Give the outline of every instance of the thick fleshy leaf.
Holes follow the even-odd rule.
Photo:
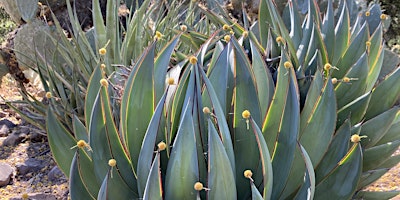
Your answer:
[[[251,188],[251,190],[252,200],[264,200],[263,196],[260,193],[255,185],[253,181],[250,180]]]
[[[94,103],[98,95],[100,87],[100,81],[102,78],[102,72],[100,68],[101,67],[96,67],[91,76],[89,80],[88,88],[87,91],[85,99],[85,113],[84,111],[85,117],[85,123],[87,128],[89,127],[91,120],[91,115],[93,108]]]
[[[348,199],[352,196],[356,189],[357,184],[361,175],[362,167],[362,152],[360,144],[354,144],[346,155],[338,162],[336,167],[330,173],[330,174],[317,185],[314,197],[314,199],[332,200],[337,199]]]
[[[347,151],[349,147],[349,145],[348,141],[350,140],[351,130],[351,125],[349,121],[350,120],[346,120],[343,124],[336,132],[327,152],[325,153],[324,157],[318,166],[317,165],[315,171],[316,179],[316,183],[320,182],[335,168],[337,163],[345,156]]]
[[[219,130],[221,139],[228,157],[231,164],[232,169],[235,173],[235,160],[232,140],[230,132],[227,121],[225,119],[225,114],[223,111],[223,109],[218,100],[217,95],[212,85],[210,80],[207,78],[205,73],[203,70],[199,70],[200,72],[206,88],[205,92],[206,91],[208,92],[210,99],[215,115],[218,119],[223,119],[217,121],[218,129]]]
[[[234,184],[235,180],[234,173],[230,162],[221,140],[211,120],[208,119],[208,178],[208,188],[210,189],[207,193],[209,199],[237,199],[236,185]]]
[[[261,114],[262,119],[264,119],[266,115],[266,113],[270,104],[271,103],[274,92],[274,83],[271,75],[262,56],[252,41],[250,39],[250,43],[252,58],[252,64],[258,95],[259,100],[260,104]]]
[[[122,199],[131,199],[138,198],[134,191],[131,190],[122,178],[115,168],[111,167],[110,168],[104,179],[99,191],[97,198],[97,200],[103,200]]]
[[[269,109],[263,129],[264,138],[266,138],[268,148],[276,148],[271,150],[272,154],[272,163],[274,175],[272,199],[278,198],[282,191],[288,179],[291,166],[294,158],[294,154],[296,147],[296,143],[300,126],[300,110],[298,88],[295,73],[293,68],[285,68],[283,63],[287,61],[283,56],[278,71],[278,77],[276,89],[273,100]]]
[[[185,104],[184,110],[182,114],[182,118],[179,127],[178,132],[175,139],[168,164],[166,175],[165,186],[165,199],[194,199],[197,193],[194,189],[194,185],[199,179],[198,163],[196,145],[195,137],[194,132],[194,125],[193,118],[191,114],[191,109],[189,110],[193,105]]]
[[[357,98],[343,107],[337,111],[337,120],[336,125],[337,127],[341,126],[343,122],[347,119],[350,119],[351,124],[354,125],[359,123],[363,119],[369,104],[371,97],[371,93],[367,93]]]
[[[345,77],[351,78],[355,79],[347,83],[346,82],[342,82],[338,83],[335,89],[337,101],[337,106],[339,109],[351,102],[358,97],[363,95],[365,92],[366,86],[366,82],[368,75],[369,68],[368,67],[368,60],[367,54],[364,53],[359,59],[350,69],[345,75]]]
[[[382,192],[364,191],[360,191],[356,194],[355,198],[360,199],[377,200],[387,199],[391,199],[396,196],[400,194],[400,191],[390,191]]]
[[[258,166],[259,162],[258,159],[259,153],[256,145],[256,141],[254,137],[248,137],[249,132],[246,122],[241,115],[244,110],[249,110],[256,123],[260,123],[261,119],[260,109],[258,99],[254,78],[249,61],[246,56],[243,49],[235,39],[230,39],[234,47],[235,63],[234,69],[235,77],[234,84],[235,82],[234,105],[234,112],[233,129],[234,133],[233,140],[234,151],[235,153],[236,181],[238,192],[238,199],[244,198],[249,188],[242,187],[242,185],[246,184],[248,180],[242,176],[243,172],[248,169],[255,170]]]
[[[390,142],[388,143],[373,147],[370,148],[365,150],[364,155],[363,170],[366,171],[375,169],[377,165],[378,166],[383,163],[390,158],[391,155],[397,150],[400,145],[400,139],[396,141]]]
[[[90,194],[82,181],[79,171],[79,169],[77,159],[77,153],[76,153],[72,161],[71,167],[70,170],[69,185],[70,197],[72,200],[76,200],[84,198],[85,199],[95,199],[95,197]]]
[[[154,83],[154,57],[155,43],[153,43],[143,55],[135,67],[137,69],[135,73],[131,73],[127,81],[121,104],[121,128],[124,139],[127,146],[134,170],[137,168],[137,162],[142,142],[149,122],[153,113],[154,105],[154,91],[153,87]]]
[[[57,164],[65,175],[69,177],[70,168],[75,151],[70,149],[74,146],[76,146],[76,141],[71,134],[66,128],[58,119],[53,110],[49,107],[46,113],[46,129],[50,148],[54,158]]]
[[[228,90],[233,92],[233,88],[229,88],[229,82],[230,77],[233,78],[233,73],[231,69],[230,70],[229,56],[232,51],[231,43],[228,43],[219,55],[217,61],[216,59],[215,64],[210,65],[208,72],[209,76],[208,77],[214,89],[215,93],[222,108],[224,112],[225,117],[229,111],[226,109],[230,109],[231,105],[227,102],[232,99],[228,96]],[[203,98],[204,105],[207,105],[207,100]]]
[[[335,123],[336,121],[336,100],[332,82],[331,83],[330,78],[324,83],[322,89],[317,87],[322,83],[313,83],[319,81],[323,81],[321,72],[317,72],[316,74],[310,90],[317,89],[316,92],[321,93],[314,99],[310,99],[313,97],[307,97],[305,105],[301,114],[299,139],[301,144],[305,148],[309,155],[311,159],[314,166],[317,166],[327,150],[336,127]]]
[[[262,169],[263,183],[264,186],[263,191],[263,195],[264,199],[269,199],[271,198],[273,183],[273,173],[272,169],[270,153],[269,153],[267,145],[263,135],[260,129],[256,123],[255,124],[254,120],[250,119],[252,128],[257,141],[257,143],[259,150]]]
[[[166,76],[168,68],[172,53],[173,53],[174,49],[178,42],[180,37],[180,33],[170,41],[161,51],[157,57],[154,64],[154,78],[155,98],[155,102],[159,102],[160,98],[162,98],[162,96],[164,89]]]
[[[144,190],[143,200],[162,200],[162,184],[160,168],[160,157],[159,152],[157,152],[150,170],[149,173],[146,186]]]
[[[400,161],[400,155],[396,155],[392,156],[381,164],[382,165],[376,166],[379,168],[391,168],[397,165]]]
[[[75,137],[78,141],[81,140],[88,141],[88,134],[87,130],[85,126],[79,119],[75,114],[73,117],[73,131],[75,135]]]
[[[312,200],[314,196],[316,183],[315,180],[315,175],[314,168],[312,164],[312,161],[309,155],[304,147],[299,143],[298,144],[302,157],[303,158],[305,163],[306,169],[304,177],[304,182],[302,186],[300,188],[295,198],[299,200],[307,199],[308,200]]]
[[[384,136],[391,126],[399,110],[400,110],[399,107],[395,107],[369,120],[362,124],[361,131],[362,135],[364,135],[368,137],[362,140],[361,139],[361,143],[364,148],[369,148],[373,146]]]
[[[335,41],[335,35],[334,16],[334,12],[332,2],[332,0],[329,0],[328,3],[326,12],[324,18],[322,22],[321,32],[324,36],[324,44],[326,45],[326,49],[329,56],[329,60],[332,61],[334,53]]]
[[[389,75],[373,90],[371,100],[365,116],[366,120],[370,119],[391,108],[399,98],[400,96],[400,87],[398,87],[399,82],[400,78],[400,68],[397,68],[394,72]]]
[[[345,52],[346,47],[347,48],[350,39],[350,20],[347,6],[345,3],[340,12],[340,15],[335,28],[335,41],[334,54],[331,63],[335,66],[340,58],[342,57]]]
[[[384,48],[382,44],[383,36],[382,38],[383,33],[381,24],[379,26],[373,34],[370,39],[371,44],[369,48],[369,67],[370,65],[369,73],[367,81],[367,87],[366,91],[370,91],[374,86],[379,77],[379,75],[381,71],[384,58],[384,52],[385,52]]]
[[[377,180],[387,172],[389,171],[389,168],[383,168],[379,169],[363,172],[360,178],[360,182],[358,184],[357,189],[360,190],[369,185]]]
[[[94,126],[104,123],[103,131],[105,135],[106,140],[100,141],[92,139],[96,137],[96,133],[90,132],[90,142],[97,141],[96,146],[98,145],[105,148],[106,151],[110,151],[112,157],[108,158],[109,159],[114,158],[118,163],[116,167],[118,172],[122,178],[131,189],[137,193],[137,180],[128,155],[120,135],[116,127],[114,120],[113,111],[111,107],[111,101],[110,103],[111,96],[108,92],[109,88],[101,87],[100,95],[101,99],[101,114],[97,122],[100,123]],[[104,144],[98,144],[98,142],[102,142]]]
[[[91,159],[86,153],[87,152],[87,148],[84,149],[80,149],[78,150],[76,155],[77,159],[77,164],[79,175],[80,178],[84,185],[84,186],[92,197],[95,198],[98,194],[98,192],[101,186],[102,180],[96,177],[94,169],[94,164]],[[72,191],[74,189],[71,189],[71,193]],[[69,183],[72,184],[74,183]]]
[[[361,29],[357,32],[355,37],[351,42],[350,46],[347,49],[345,53],[342,58],[341,57],[336,65],[335,66],[340,69],[338,70],[333,70],[332,73],[332,77],[341,78],[343,78],[353,66],[355,63],[359,62],[359,61],[362,56],[366,51],[367,47],[366,48],[366,43],[368,39],[368,30],[366,24],[364,24]],[[369,72],[368,65],[368,64],[364,64],[364,68],[365,66]],[[366,63],[368,63],[367,60]]]
[[[98,0],[94,0],[92,4],[93,16],[93,24],[95,28],[95,34],[97,39],[96,44],[97,49],[104,47],[107,42],[106,35],[106,27],[104,24],[103,16],[101,12],[100,1]]]
[[[386,133],[376,145],[378,145],[393,141],[398,140],[400,140],[400,111],[399,111],[396,116],[396,117],[388,131]]]
[[[152,162],[154,166],[155,161],[153,161],[154,151],[156,143],[157,136],[159,131],[162,127],[160,127],[161,118],[164,110],[165,101],[167,92],[162,96],[157,106],[150,122],[147,129],[142,145],[139,155],[138,163],[137,168],[138,188],[139,196],[143,196],[145,188],[146,187],[152,164]]]

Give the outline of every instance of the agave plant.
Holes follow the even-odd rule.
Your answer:
[[[366,13],[362,13],[350,27],[348,6],[341,1],[336,21],[333,6],[330,0],[323,18],[315,1],[309,1],[307,14],[303,22],[295,1],[288,1],[282,18],[272,1],[261,1],[258,22],[250,26],[245,21],[243,27],[230,19],[203,8],[204,15],[219,29],[205,41],[200,33],[176,31],[176,36],[164,45],[160,43],[159,34],[133,65],[120,99],[114,96],[120,92],[116,89],[109,68],[117,61],[108,59],[117,51],[101,51],[104,64],[95,68],[88,84],[84,107],[85,121],[73,116],[71,131],[54,112],[55,107],[48,107],[46,123],[49,141],[55,160],[70,180],[70,194],[72,199],[286,199],[348,199],[352,198],[385,199],[395,196],[400,192],[368,192],[362,190],[399,162],[400,156],[390,156],[400,145],[399,127],[400,119],[399,107],[394,106],[400,95],[399,79],[400,68],[396,68],[379,80],[382,69],[391,63],[382,63],[384,54],[382,31],[386,17],[375,3]],[[100,47],[113,38],[112,34],[97,38]],[[193,55],[185,55],[181,49],[195,50]],[[175,63],[170,71],[170,63]],[[204,41],[199,47],[199,41]]]

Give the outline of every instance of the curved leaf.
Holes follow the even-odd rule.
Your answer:
[[[198,163],[196,146],[194,125],[193,118],[191,114],[191,110],[187,109],[191,106],[187,103],[184,110],[182,114],[182,119],[179,126],[178,132],[175,139],[168,164],[166,175],[165,186],[165,199],[194,199],[197,193],[194,189],[194,185],[199,179]]]
[[[150,170],[149,173],[146,186],[144,190],[143,200],[162,200],[162,184],[160,168],[160,159],[159,152],[157,152]]]
[[[207,193],[209,199],[237,199],[236,194],[237,196],[235,181],[234,172],[232,168],[227,154],[216,130],[210,119],[208,119],[208,182],[208,188],[210,189]]]
[[[74,150],[71,150],[71,147],[76,146],[77,141],[73,138],[71,134],[65,127],[57,118],[53,110],[49,107],[46,113],[46,128],[49,145],[54,158],[57,164],[65,175],[69,177],[70,168],[75,152]]]
[[[357,184],[361,175],[362,165],[362,152],[361,147],[358,143],[354,144],[345,157],[340,160],[338,164],[332,172],[323,180],[316,186],[316,190],[315,192],[314,199],[321,199],[325,200],[334,199],[348,199],[352,196],[356,189]]]
[[[149,124],[144,138],[139,156],[137,168],[138,188],[139,196],[143,196],[146,185],[150,172],[152,168],[152,162],[153,164],[157,161],[153,160],[154,150],[158,133],[161,127],[160,126],[161,118],[164,110],[165,100],[168,89],[161,98],[156,108],[152,118]]]

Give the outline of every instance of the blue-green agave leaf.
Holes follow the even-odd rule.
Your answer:
[[[361,130],[361,134],[366,136],[368,137],[362,140],[361,139],[361,143],[364,148],[369,148],[373,146],[383,137],[384,137],[387,132],[391,126],[396,116],[396,114],[400,111],[399,107],[395,107],[369,120],[362,124]]]
[[[166,91],[160,100],[156,108],[151,120],[149,124],[143,140],[142,146],[140,151],[139,156],[137,168],[138,188],[139,196],[143,196],[146,185],[150,172],[152,164],[155,165],[153,159],[156,142],[157,136],[160,129],[160,124],[164,108],[167,91]]]
[[[259,149],[261,164],[262,168],[263,184],[264,188],[263,189],[263,198],[266,199],[270,199],[271,197],[273,185],[273,173],[272,169],[270,153],[269,153],[267,145],[263,135],[260,129],[253,119],[250,119],[252,128],[255,136],[256,137],[257,145]]]
[[[380,165],[390,158],[391,155],[397,150],[400,145],[400,140],[396,140],[398,141],[395,141],[384,144],[377,146],[375,146],[365,150],[363,158],[364,158],[363,166],[363,171],[373,170],[374,169],[378,166]]]
[[[189,105],[190,102],[185,105],[178,131],[173,146],[168,164],[166,175],[165,186],[165,199],[193,199],[196,197],[197,191],[195,191],[193,186],[199,179],[199,175],[197,153],[196,142],[194,132],[195,132],[193,118],[191,114],[191,110],[190,108],[194,105]]]
[[[234,183],[235,181],[234,172],[232,168],[227,154],[220,138],[211,120],[208,119],[208,177],[208,188],[210,189],[207,193],[209,199],[237,199],[236,185]]]
[[[142,142],[148,125],[153,114],[154,107],[154,57],[155,43],[153,43],[143,55],[143,57],[137,63],[135,67],[137,68],[136,73],[131,73],[127,81],[121,104],[121,128],[124,139],[127,146],[134,170],[137,168],[137,163]]]
[[[331,171],[329,175],[318,184],[315,191],[314,199],[332,200],[337,199],[347,199],[351,198],[356,189],[357,184],[361,175],[362,167],[362,153],[361,146],[356,142],[351,148],[347,154],[338,162],[336,167]]]
[[[159,152],[157,152],[152,165],[150,169],[148,177],[146,186],[144,190],[143,200],[162,200],[162,192],[163,192],[162,188],[162,184],[160,168],[160,157]]]
[[[95,197],[90,194],[87,189],[87,188],[83,182],[79,172],[79,169],[77,160],[77,156],[78,152],[77,151],[75,155],[73,158],[70,170],[69,185],[70,196],[71,200],[77,200],[82,198],[87,199],[95,199]]]
[[[49,107],[46,113],[46,128],[49,145],[54,158],[57,164],[60,168],[63,173],[68,177],[69,177],[70,168],[75,152],[74,150],[70,150],[74,145],[75,147],[77,143],[75,139],[67,129],[60,121],[54,113],[56,113]]]
[[[319,164],[315,169],[316,181],[317,184],[321,182],[324,178],[328,176],[331,171],[335,168],[337,163],[345,156],[349,148],[349,144],[351,132],[351,125],[349,120],[346,120],[338,129],[335,134],[330,145],[328,150]]]
[[[304,158],[306,169],[304,177],[304,182],[300,188],[295,198],[295,199],[302,200],[304,199],[311,200],[313,199],[315,191],[315,184],[316,186],[314,168],[312,164],[312,161],[309,155],[304,147],[299,143],[298,144],[303,160]]]

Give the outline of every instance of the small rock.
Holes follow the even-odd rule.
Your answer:
[[[28,135],[30,132],[30,131],[29,127],[23,126],[25,127],[22,127],[18,130],[20,130],[20,134],[24,134]]]
[[[31,131],[29,136],[30,140],[30,141],[35,142],[39,142],[44,141],[42,140],[46,137],[44,135],[39,133],[40,132],[35,131]]]
[[[13,168],[9,165],[5,163],[0,163],[0,187],[4,186],[8,184],[9,184],[10,181],[13,173]]]
[[[39,171],[43,166],[42,167],[42,162],[38,160],[33,158],[29,158],[29,159],[24,162],[24,163],[16,165],[17,171],[19,175],[24,175],[30,172],[32,172]]]
[[[6,139],[3,141],[3,145],[6,146],[15,146],[21,142],[24,138],[25,137],[21,137],[21,135],[14,133],[9,135],[8,135]]]
[[[48,174],[48,178],[50,180],[48,181],[55,182],[61,178],[59,177],[63,177],[64,175],[62,171],[56,166],[52,168]]]
[[[57,200],[56,196],[52,195],[53,194],[37,193],[31,193],[33,194],[28,194],[28,199],[47,200]],[[9,199],[12,200],[23,200],[23,199],[20,194],[19,196],[17,196]]]
[[[10,129],[15,127],[16,125],[14,123],[7,119],[4,119],[0,121],[0,137],[2,137],[6,136],[10,133]]]

